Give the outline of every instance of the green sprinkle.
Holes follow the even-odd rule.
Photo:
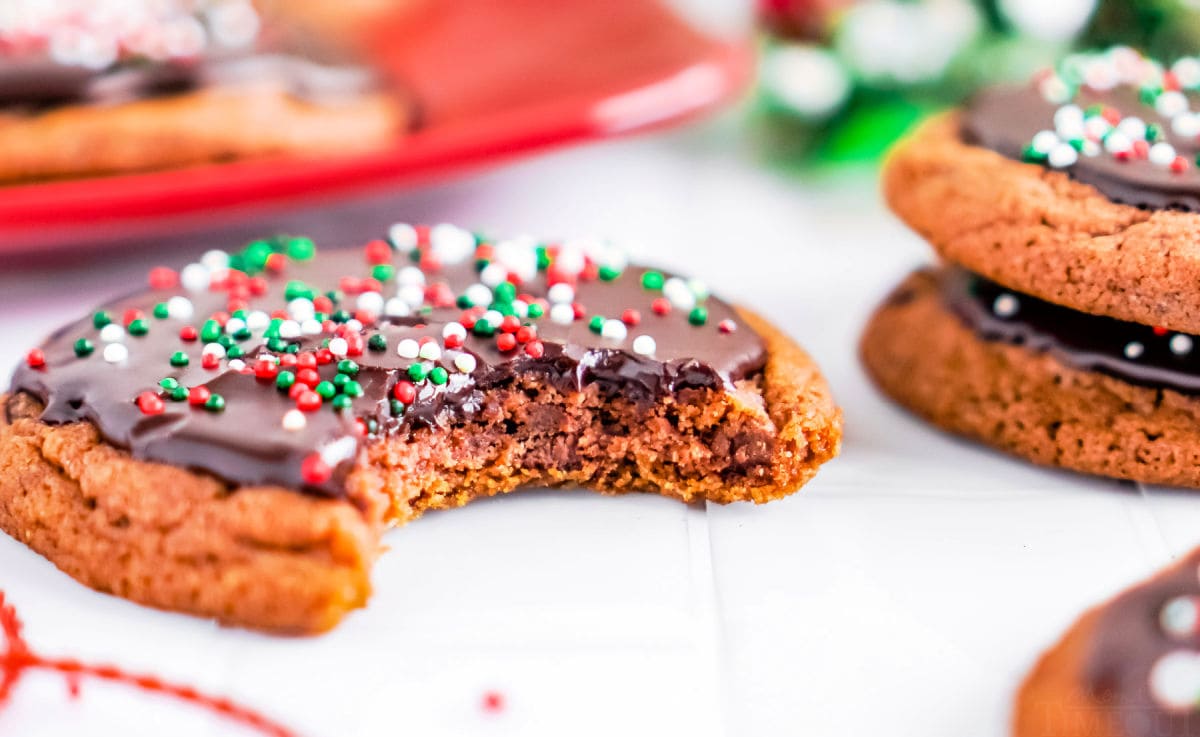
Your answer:
[[[169,392],[174,390],[180,386],[178,380],[172,377],[165,377],[159,382],[159,386],[164,390]]]
[[[448,380],[448,373],[446,369],[440,366],[436,366],[429,373],[429,380],[436,385],[444,385]]]
[[[1022,159],[1025,161],[1035,163],[1042,163],[1046,162],[1048,158],[1048,154],[1038,151],[1031,146],[1026,146],[1022,154]]]
[[[460,309],[467,309],[473,306],[473,303],[469,297],[464,293],[456,298],[455,305]]]
[[[241,341],[249,339],[252,335],[252,331],[248,327],[244,327],[234,333],[233,336],[236,340]]]
[[[279,331],[282,324],[283,320],[279,318],[273,318],[267,327],[264,332],[264,337],[267,338],[279,337]]]
[[[1145,140],[1152,143],[1157,141],[1161,134],[1161,126],[1155,123],[1149,123],[1146,125]]]
[[[278,389],[286,391],[292,387],[296,380],[295,373],[289,370],[285,370],[278,373],[276,379],[276,385]]]
[[[426,377],[427,371],[423,365],[418,363],[410,366],[407,371],[409,378],[415,382],[423,381]]]
[[[221,335],[223,331],[222,326],[217,321],[209,319],[202,326],[200,333],[200,338],[203,342],[208,343],[216,341]]]
[[[382,282],[386,282],[392,279],[395,274],[395,268],[390,264],[378,264],[373,267],[371,273],[372,277]]]
[[[320,381],[315,388],[316,393],[324,399],[330,399],[337,394],[337,390],[334,384],[329,381]]]
[[[338,395],[332,399],[332,406],[334,410],[342,411],[350,408],[352,404],[352,398],[346,395]]]
[[[289,302],[294,299],[302,298],[312,299],[314,295],[313,289],[304,282],[299,280],[290,280],[285,287],[285,299]]]
[[[275,336],[267,339],[266,345],[270,351],[278,353],[286,349],[288,345],[285,341],[277,336]]]
[[[211,412],[220,412],[224,410],[226,404],[223,395],[212,393],[205,403],[205,409]]]
[[[476,272],[481,272],[492,262],[488,259],[481,258],[474,261],[474,267]]]
[[[613,281],[621,275],[621,270],[611,266],[601,266],[598,271],[598,274],[601,280],[606,281]]]
[[[516,288],[511,282],[505,281],[496,286],[494,290],[494,297],[496,301],[506,303],[512,302],[516,296]]]
[[[354,398],[363,396],[364,390],[362,386],[357,381],[349,380],[342,389],[344,395],[350,397]],[[434,368],[433,373],[437,372],[439,368]],[[445,373],[444,369],[441,370]]]
[[[516,315],[516,310],[512,302],[495,302],[490,305],[490,309],[494,310],[505,316]]]
[[[77,357],[84,357],[90,354],[94,351],[94,344],[89,340],[85,338],[79,338],[74,344],[74,351]]]
[[[331,316],[331,318],[334,322],[339,324],[348,322],[352,317],[351,313],[345,310],[336,310]]]
[[[228,334],[221,334],[215,342],[227,350],[231,348],[236,344],[232,336]]]
[[[274,251],[270,242],[262,240],[250,242],[241,253],[247,267],[247,273],[254,274],[264,269],[268,259]]]
[[[157,319],[166,319],[169,315],[167,303],[161,302],[155,305],[152,312],[153,316]]]
[[[539,271],[544,271],[551,265],[551,259],[547,249],[543,246],[539,246],[536,248],[537,260],[537,267]]]
[[[387,340],[382,334],[376,333],[368,339],[367,343],[369,350],[379,352],[387,350]]]
[[[145,336],[149,331],[149,323],[145,320],[140,318],[131,321],[127,329],[130,335],[137,336]]]
[[[492,336],[495,332],[495,330],[491,324],[485,319],[479,319],[474,324],[472,330],[473,333],[478,336],[487,337]]]
[[[178,402],[188,400],[189,392],[187,388],[183,386],[178,386],[171,390],[169,395],[172,400]]]
[[[226,356],[230,359],[235,359],[242,358],[245,354],[242,348],[236,345],[233,345],[227,348]]]
[[[95,328],[100,329],[106,326],[112,322],[111,317],[105,312],[99,311],[94,313],[92,321]]]
[[[693,325],[700,326],[706,324],[708,317],[708,313],[705,307],[696,306],[690,311],[688,317],[688,321]]]
[[[390,411],[393,416],[402,416],[406,409],[404,404],[398,400],[393,398],[389,401],[390,407]]]
[[[540,304],[536,303],[528,304],[527,315],[530,318],[541,318],[544,314],[544,309]]]
[[[312,259],[317,251],[314,243],[311,239],[304,237],[295,237],[290,239],[286,243],[286,252],[289,257],[295,260],[302,261],[306,261]]]
[[[300,343],[293,343],[286,346],[286,352],[290,354],[295,354],[299,353],[300,349]]]
[[[351,377],[345,374],[340,373],[333,376],[332,382],[338,390],[342,390],[345,385],[352,380]]]
[[[357,363],[350,359],[342,359],[337,364],[337,372],[351,376],[357,375],[359,372],[359,367]]]
[[[601,331],[605,322],[605,318],[600,315],[595,315],[590,318],[588,323],[589,329],[598,334],[602,332]]]
[[[643,273],[641,283],[644,289],[657,291],[662,289],[664,282],[664,278],[661,272],[651,270]]]
[[[186,367],[189,363],[189,357],[184,351],[176,351],[171,356],[169,360],[171,365],[177,367]]]

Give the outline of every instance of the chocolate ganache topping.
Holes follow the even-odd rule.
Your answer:
[[[1097,621],[1090,652],[1083,671],[1085,686],[1094,698],[1112,706],[1125,734],[1135,737],[1195,737],[1200,734],[1200,551],[1193,551],[1181,561],[1152,579],[1119,596],[1102,610]]]
[[[981,338],[1020,345],[1037,352],[1048,352],[1061,362],[1079,370],[1100,372],[1134,384],[1155,388],[1167,388],[1186,393],[1200,393],[1200,351],[1194,350],[1200,343],[1199,337],[1078,311],[1015,292],[958,267],[946,267],[941,276],[942,296],[949,308]]]
[[[377,85],[373,74],[298,28],[270,19],[264,20],[248,0],[7,0],[0,4],[0,105],[36,110],[67,103],[114,103],[217,85],[264,82],[281,85],[295,96],[316,100],[360,92]]]
[[[1039,163],[1064,171],[1078,181],[1093,186],[1113,201],[1141,207],[1200,211],[1200,173],[1195,169],[1200,140],[1200,59],[1184,56],[1167,68],[1122,46],[1102,53],[1068,56],[1056,70],[1040,75],[1029,85],[992,87],[981,92],[968,105],[961,119],[961,134],[965,142],[985,147],[1011,158]]]
[[[57,331],[16,370],[11,390],[33,394],[45,404],[42,420],[53,424],[89,419],[109,443],[129,449],[133,457],[207,471],[236,485],[274,484],[337,497],[361,445],[421,427],[442,427],[473,416],[485,405],[488,391],[520,376],[534,375],[568,392],[594,385],[602,394],[648,403],[687,388],[726,389],[763,368],[767,356],[761,339],[701,283],[630,265],[620,250],[600,240],[584,239],[546,246],[526,237],[491,242],[450,224],[421,229],[398,223],[386,238],[359,248],[315,255],[310,239],[278,238],[254,242],[237,254],[213,251],[178,272],[162,267],[150,273],[151,291],[110,301],[96,312]]]

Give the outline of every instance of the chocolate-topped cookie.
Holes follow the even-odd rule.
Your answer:
[[[1200,486],[1200,433],[1192,419],[1200,410],[1200,277],[1200,254],[1191,231],[1200,228],[1200,175],[1194,167],[1200,119],[1188,106],[1200,100],[1200,61],[1188,58],[1166,68],[1125,48],[1071,58],[1026,85],[985,90],[960,111],[935,119],[897,147],[884,171],[888,202],[909,225],[928,238],[946,265],[912,275],[878,310],[861,339],[864,364],[884,392],[935,424],[1044,464],[1137,481]]]
[[[1058,644],[1043,656],[1023,684],[1017,696],[1013,723],[1015,737],[1195,737],[1200,734],[1200,549],[1150,579],[1083,615]]]
[[[125,0],[69,0],[49,4],[35,0],[11,0],[0,12],[0,181],[87,175],[177,166],[282,153],[304,155],[363,150],[386,145],[408,126],[409,108],[376,72],[356,57],[351,39],[337,38],[290,16],[284,4],[231,0],[132,2]]]
[[[792,492],[838,451],[841,419],[818,370],[798,347],[759,317],[711,296],[703,283],[628,264],[622,251],[594,238],[548,245],[527,237],[493,241],[451,225],[417,228],[401,224],[367,247],[317,254],[311,241],[297,237],[266,238],[232,254],[215,250],[180,270],[154,269],[149,290],[108,302],[32,349],[11,380],[0,441],[0,526],[87,584],[143,602],[260,628],[305,631],[324,629],[366,597],[368,569],[383,529],[423,513],[529,485],[583,485],[606,492],[648,491],[691,500],[766,502]]]

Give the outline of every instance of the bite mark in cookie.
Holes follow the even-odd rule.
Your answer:
[[[762,319],[712,297],[703,283],[628,264],[620,250],[593,238],[548,245],[526,238],[493,241],[447,224],[425,229],[402,225],[364,249],[316,255],[306,238],[257,241],[238,254],[212,253],[180,270],[158,269],[151,274],[151,291],[118,300],[64,328],[30,353],[13,378],[13,400],[24,402],[2,442],[70,427],[91,427],[103,444],[133,464],[182,470],[199,478],[213,478],[235,499],[248,487],[337,502],[362,513],[367,536],[423,513],[528,485],[580,484],[608,492],[654,491],[685,500],[766,502],[792,492],[838,451],[841,418],[820,375],[804,353]],[[158,602],[154,593],[131,597],[184,610],[175,598]],[[15,514],[4,526],[20,539],[23,521]],[[43,452],[32,453],[23,463],[55,465]],[[226,619],[259,626],[252,615],[234,614]],[[30,491],[12,483],[0,491],[27,496]]]

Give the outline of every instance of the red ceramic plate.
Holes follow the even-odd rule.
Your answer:
[[[377,57],[418,99],[423,120],[420,130],[401,139],[391,149],[354,158],[257,160],[157,172],[0,187],[0,253],[106,244],[128,237],[192,229],[300,205],[306,201],[419,184],[550,147],[653,127],[693,116],[731,97],[748,77],[749,53],[744,46],[720,42],[698,32],[655,0],[470,0],[429,0],[378,29]]]

